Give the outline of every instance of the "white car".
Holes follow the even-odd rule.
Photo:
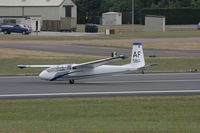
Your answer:
[[[197,26],[197,27],[200,31],[200,21]]]

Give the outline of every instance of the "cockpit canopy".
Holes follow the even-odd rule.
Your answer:
[[[72,70],[72,65],[64,65],[66,66],[61,65],[63,66],[52,67],[47,69],[47,72],[51,73],[54,72],[59,72],[68,71]]]

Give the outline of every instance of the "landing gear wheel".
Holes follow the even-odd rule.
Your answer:
[[[144,74],[144,70],[143,69],[142,74]]]
[[[74,80],[69,80],[70,85],[71,84],[74,84]]]

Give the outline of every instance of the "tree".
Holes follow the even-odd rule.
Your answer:
[[[200,0],[192,0],[191,2],[191,6],[195,8],[200,8]]]
[[[73,0],[76,4],[78,8],[78,21],[83,21],[87,17],[102,16],[100,15],[104,12],[113,11],[119,12],[130,11],[132,10],[132,0]],[[200,8],[200,0],[134,0],[134,6],[135,10],[140,10],[144,8],[172,8],[189,7]]]

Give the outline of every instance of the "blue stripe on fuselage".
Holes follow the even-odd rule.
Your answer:
[[[54,81],[67,75],[78,72],[83,72],[83,69],[82,71],[78,71],[68,72],[67,73],[56,76],[52,79],[49,81]]]

